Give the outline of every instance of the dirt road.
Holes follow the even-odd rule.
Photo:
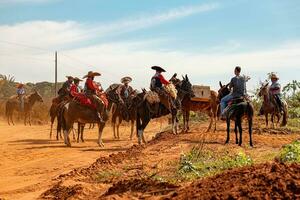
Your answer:
[[[82,168],[90,166],[97,158],[107,156],[111,154],[130,149],[136,143],[136,139],[129,141],[129,127],[121,127],[121,140],[118,141],[113,139],[111,128],[107,127],[104,132],[104,148],[99,148],[96,143],[97,133],[96,129],[90,130],[86,130],[85,136],[86,142],[77,144],[73,141],[73,148],[66,148],[62,141],[49,140],[49,126],[38,126],[26,127],[22,125],[12,126],[8,126],[2,121],[0,127],[0,198],[9,199],[36,199],[45,191],[57,183],[57,177],[62,174],[65,174],[75,168]],[[159,168],[167,166],[171,162],[176,162],[180,154],[188,150],[194,145],[198,143],[203,136],[206,136],[206,144],[211,148],[219,149],[229,151],[239,149],[233,142],[233,134],[230,145],[224,145],[225,135],[225,129],[224,124],[218,124],[219,131],[215,133],[203,134],[207,124],[196,124],[192,126],[191,133],[177,136],[173,136],[156,140],[147,145],[135,155],[133,160],[130,155],[121,159],[129,160],[124,164],[114,165],[116,169],[127,170],[131,165],[135,166],[142,162],[143,168],[151,171],[154,163],[159,163]],[[271,157],[279,150],[282,145],[289,143],[295,139],[299,138],[299,134],[270,134],[266,133],[260,134],[255,133],[254,136],[254,142],[255,148],[249,148],[248,143],[248,135],[244,133],[244,143],[242,148],[258,162],[266,160],[266,157]],[[145,131],[146,140],[149,141],[162,128],[160,122],[154,122]],[[108,183],[107,185],[95,186],[95,191],[103,193],[112,183]],[[85,197],[96,197],[87,192]],[[103,169],[100,167],[95,171]],[[131,178],[131,175],[125,175]]]
[[[117,151],[123,151],[135,144],[137,140],[129,141],[129,128],[121,127],[121,141],[114,140],[112,134],[110,126],[105,128],[103,139],[105,147],[100,149],[96,143],[97,133],[96,128],[92,130],[86,130],[85,138],[86,142],[77,144],[74,140],[72,148],[66,148],[62,141],[49,140],[49,126],[26,126],[22,125],[10,126],[6,125],[3,121],[0,121],[0,198],[9,199],[35,199],[47,188],[52,184],[52,179],[63,173],[67,172],[74,168],[87,166],[94,162],[98,157],[107,155]],[[160,129],[160,123],[156,126],[152,126],[146,134],[147,139],[150,140],[154,133]]]

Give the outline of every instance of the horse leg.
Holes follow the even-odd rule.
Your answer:
[[[77,137],[77,143],[79,143],[79,140],[81,128],[81,124],[79,122],[78,124]]]
[[[190,129],[189,124],[190,115],[190,111],[186,111],[186,131],[187,133]]]
[[[177,112],[174,110],[172,112],[172,128],[173,134],[177,134],[177,120],[176,116]]]
[[[80,133],[80,137],[82,142],[85,142],[83,137],[85,124],[81,124]]]
[[[272,126],[273,130],[275,128],[274,121],[274,114],[271,114],[271,118]]]
[[[265,116],[266,124],[266,128],[268,128],[268,114],[266,112]]]
[[[112,122],[111,122],[113,129],[114,139],[118,138],[116,136],[116,116],[115,118],[114,113],[112,117]]]
[[[185,110],[182,110],[183,120],[183,128],[182,132],[185,132],[186,128],[186,114]]]
[[[208,114],[210,118],[210,122],[208,127],[206,131],[207,132],[209,132],[212,126],[213,122],[213,115],[211,111],[208,113]]]
[[[134,120],[131,120],[131,132],[130,139],[131,141],[133,137],[134,127]]]
[[[102,141],[102,136],[103,130],[105,126],[105,123],[99,123],[98,126],[98,144],[100,147],[104,147],[104,145]]]
[[[148,124],[150,120],[149,112],[147,116],[147,114],[143,116],[145,118],[143,119],[142,120],[139,114],[137,114],[137,120],[136,124],[138,137],[138,143],[141,145],[142,140],[145,144],[146,142],[144,136],[144,130],[145,128]]]
[[[249,142],[251,147],[253,147],[252,136],[252,128],[253,122],[252,118],[249,118],[248,120],[249,134],[249,139],[250,141]]]
[[[238,118],[237,120],[237,124],[239,131],[239,146],[241,146],[242,142],[242,123],[241,118]]]
[[[63,131],[64,133],[64,143],[68,146],[66,147],[71,147],[71,145],[69,137],[70,132],[72,127],[67,127],[67,129]]]
[[[227,128],[227,140],[226,138],[225,144],[229,143],[230,137],[230,119],[229,116],[226,120]]]
[[[29,110],[28,115],[28,122],[31,127],[31,112]]]
[[[50,130],[50,140],[52,138],[52,134],[54,121],[55,118],[51,117],[51,121]]]
[[[27,113],[24,113],[24,124],[26,127],[27,120],[26,122],[27,118]]]
[[[235,121],[235,125],[234,130],[236,139],[236,143],[237,145],[239,141],[238,138],[238,132],[237,134],[238,130],[238,127],[236,122]]]
[[[122,122],[122,118],[120,117],[119,116],[117,123],[117,139],[119,140],[120,139],[120,135],[119,130],[121,122]]]

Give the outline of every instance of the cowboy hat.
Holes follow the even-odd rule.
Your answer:
[[[80,80],[77,76],[76,78],[75,76],[74,81],[78,81],[78,82],[83,80],[81,78]]]
[[[274,73],[271,73],[270,78],[271,79],[277,79],[278,81],[279,77]]]
[[[67,79],[75,79],[71,76],[66,76]]]
[[[24,85],[25,84],[19,83],[16,85],[16,88],[22,88]]]
[[[150,68],[159,72],[166,72],[162,67],[158,66],[153,66]]]
[[[97,72],[89,71],[88,74],[83,77],[84,78],[90,77],[101,76],[101,74]]]
[[[128,77],[124,77],[121,79],[121,83],[128,83],[132,81],[132,78],[127,76]]]

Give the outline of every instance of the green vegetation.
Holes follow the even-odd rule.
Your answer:
[[[98,182],[105,182],[110,181],[121,176],[122,174],[121,172],[113,170],[105,170],[100,172],[96,175],[95,180]]]
[[[295,141],[290,144],[284,146],[281,150],[279,156],[279,160],[283,162],[289,162],[287,163],[294,162],[300,162],[300,141]]]
[[[229,154],[228,152],[222,155],[220,152],[215,152],[208,150],[203,151],[201,148],[194,147],[191,151],[186,154],[181,155],[178,169],[178,173],[180,177],[184,180],[192,180],[196,178],[204,177],[213,175],[221,172],[227,169],[249,165],[253,165],[253,160],[247,155],[242,151],[237,153]]]

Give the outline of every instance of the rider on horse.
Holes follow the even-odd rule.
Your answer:
[[[62,86],[63,87],[59,89],[58,94],[59,96],[58,97],[61,102],[64,98],[65,97],[66,97],[70,95],[70,89],[72,85],[74,78],[71,76],[66,76],[67,79],[68,80],[64,82]]]
[[[74,82],[71,86],[70,91],[70,95],[71,97],[75,97],[79,96],[79,95],[81,91],[80,87],[79,86],[79,82],[82,81],[82,80],[76,77],[74,78]]]
[[[88,74],[83,77],[83,78],[87,78],[85,84],[85,92],[86,96],[92,100],[92,101],[96,106],[97,114],[100,120],[100,122],[104,122],[100,113],[102,113],[103,105],[106,103],[102,101],[98,95],[99,95],[103,92],[102,88],[99,87],[94,80],[94,77],[97,76],[101,76],[101,74],[97,72],[89,71]]]
[[[278,81],[279,79],[279,78],[275,73],[271,73],[270,76],[271,81],[272,83],[270,87],[269,88],[270,96],[271,94],[274,98],[276,102],[275,101],[276,106],[278,106],[280,112],[283,112],[284,110],[283,102],[282,101],[281,86]]]
[[[16,91],[18,99],[19,99],[20,105],[20,109],[23,113],[24,109],[24,101],[25,93],[26,93],[25,91],[24,84],[20,83],[17,85],[17,91]]]
[[[226,108],[228,105],[228,103],[234,99],[240,99],[246,96],[246,82],[245,77],[240,75],[241,69],[241,67],[237,66],[234,71],[235,77],[232,78],[229,84],[229,88],[232,89],[232,92],[221,99],[220,105],[221,107],[221,118],[224,119],[226,114]]]
[[[121,80],[122,85],[121,85],[117,88],[116,93],[118,94],[119,98],[120,101],[123,106],[124,110],[125,120],[127,121],[129,117],[129,110],[128,110],[131,98],[130,98],[134,90],[133,89],[129,84],[132,80],[132,78],[130,77],[123,77]]]

